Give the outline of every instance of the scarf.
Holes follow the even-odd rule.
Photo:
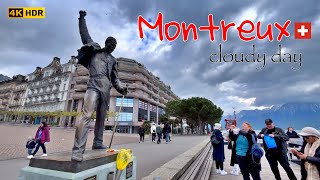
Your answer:
[[[309,163],[306,161],[304,165],[307,172],[307,180],[314,180],[319,179],[319,173],[317,168],[316,165]],[[320,147],[320,139],[319,139],[316,141],[311,145],[308,143],[305,148],[304,150],[304,154],[308,155],[306,156],[311,156],[311,157],[315,156],[316,149],[319,147]]]

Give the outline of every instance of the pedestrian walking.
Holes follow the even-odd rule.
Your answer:
[[[156,135],[156,124],[154,123],[152,123],[151,129],[150,133],[151,131],[152,137],[152,142],[155,143]]]
[[[252,147],[257,138],[255,132],[252,127],[248,122],[244,122],[241,129],[238,133],[238,134],[232,132],[231,130],[231,136],[230,134],[231,139],[235,141],[234,145],[235,147],[237,161],[239,164],[241,172],[242,175],[244,180],[250,180],[250,174],[253,180],[261,180],[260,173],[261,169],[261,165],[260,163],[256,163],[253,158],[251,153]]]
[[[39,149],[40,145],[42,147],[43,153],[42,157],[48,156],[47,155],[47,153],[45,145],[46,144],[49,142],[50,142],[50,129],[47,124],[46,122],[42,122],[41,121],[40,126],[37,131],[35,137],[37,144],[35,149],[33,153],[26,158],[30,159],[33,158]]]
[[[168,136],[170,143],[171,141],[172,131],[171,126],[170,124],[168,129],[169,131]]]
[[[290,166],[288,159],[287,153],[288,151],[287,146],[287,142],[289,139],[288,135],[280,128],[276,127],[271,119],[266,119],[265,121],[266,127],[262,129],[260,133],[258,134],[258,138],[264,139],[263,140],[264,148],[266,153],[266,157],[268,161],[276,180],[281,180],[280,172],[279,171],[278,166],[278,162],[279,162],[286,172],[290,180],[297,180],[297,179],[293,171]]]
[[[143,125],[139,126],[138,132],[140,137],[139,143],[142,142],[144,142],[145,133],[145,129],[141,126]]]
[[[158,137],[157,144],[160,144],[161,142],[162,134],[163,130],[159,122],[157,127],[156,125],[156,132]]]
[[[215,122],[214,130],[213,132],[215,137],[218,142],[219,140],[219,144],[216,145],[213,150],[212,157],[216,164],[216,173],[223,175],[229,174],[224,170],[223,163],[225,159],[224,150],[224,138],[221,131],[222,130],[221,125],[222,124],[216,123]]]
[[[301,180],[319,180],[320,178],[320,132],[314,128],[310,127],[304,127],[299,134],[300,135],[302,136],[305,142],[302,147],[300,152],[295,149],[290,150],[297,156],[301,159],[301,176],[302,176]]]
[[[169,143],[169,138],[170,138],[169,134],[171,130],[171,128],[169,124],[167,123],[166,123],[163,130],[165,136],[166,144]]]

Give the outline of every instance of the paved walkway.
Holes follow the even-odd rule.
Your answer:
[[[227,146],[225,146],[225,157],[226,159],[224,163],[224,168],[228,173],[228,175],[223,176],[215,172],[215,163],[213,163],[212,172],[211,170],[211,175],[210,179],[219,180],[229,179],[234,180],[241,180],[243,179],[241,174],[240,174],[237,176],[230,174],[230,172],[232,169],[232,167],[230,165],[231,154],[231,150],[229,150],[228,151]],[[262,171],[260,172],[261,178],[263,180],[274,180],[275,178],[271,170],[271,169],[267,160],[264,155],[264,157],[262,159]],[[290,163],[293,170],[298,180],[301,179],[300,170],[300,166],[296,164],[292,163]],[[282,168],[280,164],[278,165],[281,176],[282,179],[285,180],[289,180],[289,179],[284,169]]]
[[[37,130],[38,126],[33,125],[27,126],[20,124],[14,125],[6,123],[0,123],[0,161],[5,160],[26,157],[27,153],[25,146],[27,141],[28,136],[34,137]],[[64,151],[68,151],[72,150],[74,139],[75,129],[55,128],[51,128],[50,132],[51,142],[46,145],[49,154],[52,153]],[[137,134],[123,134],[115,133],[113,144],[124,144],[128,143],[137,142],[139,138]],[[88,138],[87,147],[91,148],[93,137],[93,131],[90,131]],[[109,144],[111,137],[111,133],[104,133],[104,142]],[[42,153],[41,147],[36,155],[41,155]]]
[[[185,135],[187,136],[173,135],[171,143],[167,144],[163,141],[161,144],[151,143],[151,137],[147,136],[144,143],[138,143],[138,135],[122,134],[117,134],[114,139],[115,145],[111,147],[118,149],[123,148],[132,149],[134,154],[137,158],[137,180],[141,179],[143,177],[148,175],[153,171],[172,159],[200,143],[209,136]],[[0,142],[0,159],[0,169],[1,179],[17,179],[21,168],[28,166],[29,162],[26,158],[25,141],[28,135],[33,135],[38,127],[31,127],[15,126],[3,124],[0,124],[0,133],[1,137]],[[72,149],[74,134],[74,130],[70,129],[52,128],[51,133],[52,142],[48,144],[48,156],[54,152],[69,151]],[[87,146],[89,149],[91,146],[93,133],[90,133]],[[107,144],[110,140],[110,133],[105,133],[105,141]],[[10,152],[10,148],[5,147],[11,147],[14,152]],[[42,154],[41,150],[40,148],[38,155]]]

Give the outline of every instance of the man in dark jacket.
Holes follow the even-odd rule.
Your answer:
[[[138,132],[140,137],[139,144],[141,141],[144,142],[145,130],[142,126],[143,125],[141,125],[138,130]]]
[[[290,180],[297,180],[297,179],[293,171],[290,166],[287,155],[287,150],[288,152],[286,140],[287,142],[289,139],[288,135],[280,128],[274,126],[273,122],[270,118],[265,120],[266,128],[261,129],[263,130],[258,134],[258,138],[262,138],[263,140],[264,148],[266,152],[266,157],[269,163],[276,180],[281,180],[280,171],[279,173],[278,165],[278,161],[280,164],[285,170]],[[265,135],[269,136],[275,140],[276,144],[276,148],[269,149],[264,139]]]
[[[289,138],[300,138],[300,136],[294,131],[292,127],[289,127],[286,133],[287,134]]]
[[[170,123],[166,123],[163,130],[166,141],[167,144],[170,140],[170,136],[171,128],[169,124]]]
[[[161,142],[162,134],[163,130],[160,125],[160,124],[159,122],[156,128],[156,132],[158,137],[157,144],[160,144]]]

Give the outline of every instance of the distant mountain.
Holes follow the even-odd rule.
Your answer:
[[[7,76],[0,74],[0,82],[7,80],[10,80],[11,78]]]
[[[238,122],[237,123],[239,127],[244,121],[251,123],[254,129],[260,129],[265,126],[264,121],[265,119],[270,118],[273,120],[275,125],[284,129],[290,126],[298,130],[304,127],[309,126],[313,127],[320,130],[320,103],[311,103],[307,102],[303,103],[297,103],[291,102],[293,103],[287,103],[280,106],[274,106],[271,108],[260,110],[243,110],[236,114]],[[230,117],[223,117],[221,122],[223,125],[225,124],[224,119],[229,118]]]

